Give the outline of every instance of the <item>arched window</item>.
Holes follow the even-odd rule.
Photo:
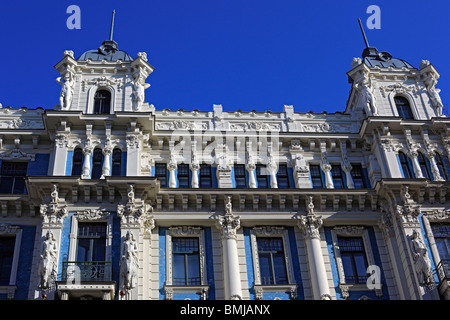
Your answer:
[[[413,178],[412,169],[411,171],[410,163],[408,160],[407,156],[402,152],[399,152],[398,154],[402,171],[403,171],[404,178]]]
[[[91,178],[94,179],[100,179],[100,178],[102,174],[103,158],[103,154],[101,149],[100,148],[96,148],[93,153],[93,160],[92,173]]]
[[[422,175],[426,178],[431,179],[431,176],[427,162],[427,161],[423,155],[422,153],[418,152],[418,159],[419,165],[421,169]]]
[[[407,99],[401,96],[395,96],[394,99],[395,104],[397,109],[398,115],[404,119],[414,119],[412,111],[409,103]]]
[[[121,176],[121,163],[122,153],[121,149],[117,148],[116,147],[113,151],[112,156],[112,176]]]
[[[439,171],[440,176],[444,179],[447,180],[447,173],[446,175],[444,164],[441,156],[439,155],[441,154],[436,153],[435,157],[435,161]]]
[[[73,155],[72,166],[72,176],[81,176],[82,172],[83,153],[81,148],[76,148],[74,151]]]
[[[95,93],[94,100],[94,114],[109,114],[110,112],[111,98],[111,93],[107,90],[99,90]]]

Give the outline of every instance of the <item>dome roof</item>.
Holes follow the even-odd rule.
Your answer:
[[[393,58],[391,54],[387,52],[381,51],[383,52],[378,52],[377,48],[372,47],[368,47],[364,49],[362,56],[366,65],[370,67],[375,67],[377,66],[385,68],[387,67],[398,68],[400,69],[404,67],[411,69],[415,68],[409,63],[401,59]]]
[[[116,61],[120,60],[125,61],[133,61],[133,58],[129,54],[122,50],[118,50],[118,46],[116,42],[112,40],[107,40],[102,43],[102,45],[97,49],[87,51],[80,56],[77,60],[82,61],[90,59],[94,61],[100,61],[105,60],[112,61]]]

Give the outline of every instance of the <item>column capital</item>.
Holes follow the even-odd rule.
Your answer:
[[[315,238],[320,239],[320,234],[319,230],[322,225],[323,225],[323,221],[321,216],[311,215],[307,215],[305,216],[301,216],[299,221],[298,226],[305,234],[307,238],[311,238],[311,239]]]
[[[225,210],[225,215],[217,217],[216,226],[221,232],[222,239],[237,239],[236,233],[240,226],[240,216],[236,216],[232,213],[232,209],[231,198],[229,195],[226,199]]]

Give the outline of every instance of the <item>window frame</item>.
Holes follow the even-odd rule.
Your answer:
[[[267,170],[266,165],[262,164],[256,164],[255,172],[257,185],[257,188],[265,189],[266,188],[270,188],[269,177],[268,173],[267,175]],[[260,181],[264,181],[265,185],[265,187],[261,187]],[[265,173],[262,173],[262,171],[265,171]]]
[[[72,158],[72,167],[71,176],[81,176],[82,174],[83,162],[84,158],[83,149],[80,147],[76,147],[75,149],[74,147]],[[80,160],[76,159],[76,156],[80,156]],[[74,172],[74,171],[78,171],[79,169],[79,174],[74,174],[78,172]]]
[[[368,266],[376,265],[368,231],[365,227],[351,225],[349,226],[337,226],[331,229],[331,233],[333,245],[339,280],[339,287],[344,298],[348,297],[348,291],[354,291],[369,290],[366,283],[349,283],[345,281],[345,275],[339,244],[338,237],[362,237],[365,253],[366,261]],[[378,297],[382,296],[382,285],[378,288],[376,287],[373,289]]]
[[[207,164],[203,163],[204,164],[200,164],[199,175],[199,187],[202,188],[211,188],[213,187],[212,176],[212,168],[211,164]],[[204,171],[205,168],[209,169],[208,170],[208,174],[205,174]],[[208,182],[207,185],[203,184],[207,181]]]
[[[191,184],[191,171],[189,167],[189,164],[180,163],[177,167],[177,174],[178,188],[190,188]],[[182,186],[180,181],[182,180],[179,178],[185,179],[186,184]],[[183,169],[184,171],[184,172],[182,171]]]
[[[21,244],[23,231],[19,226],[12,225],[8,223],[2,223],[0,230],[0,237],[14,237],[15,239],[13,253],[11,271],[10,269],[9,283],[5,285],[0,285],[0,294],[6,294],[9,300],[14,299],[16,289],[18,270],[19,261]]]
[[[160,187],[162,188],[166,188],[168,187],[168,183],[167,178],[168,180],[167,167],[167,163],[163,162],[156,162],[155,165],[155,172],[154,176],[160,181]],[[163,174],[159,174],[158,171],[158,166],[160,170],[162,168],[165,170],[161,171],[165,173]]]
[[[104,159],[103,151],[100,147],[96,147],[93,151],[92,156],[92,164],[91,175],[91,179],[100,179],[102,175]],[[99,155],[100,155],[100,160],[95,157]]]
[[[417,152],[417,155],[419,166],[424,177],[425,178],[432,180],[433,177],[430,170],[429,169],[429,164],[426,162],[428,161],[425,157],[421,152]]]
[[[398,154],[399,161],[400,167],[402,171],[403,175],[404,178],[411,179],[414,177],[413,172],[413,168],[411,168],[410,162],[407,160],[410,160],[408,156],[403,151],[399,151]],[[402,157],[404,157],[404,160],[402,160]],[[407,169],[405,172],[405,168]]]
[[[26,194],[27,192],[26,188],[25,179],[27,177],[28,167],[28,161],[20,161],[2,160],[0,168],[0,176],[1,178],[0,183],[2,185],[0,189],[3,189],[3,185],[1,181],[4,178],[11,178],[12,180],[11,184],[7,188],[9,192],[1,192],[1,194]],[[16,181],[17,177],[19,182],[24,185],[22,190],[16,190]],[[3,173],[9,169],[4,165],[10,165],[14,168],[9,170],[11,173]],[[22,166],[22,169],[17,167]],[[24,174],[19,174],[22,173]]]
[[[436,164],[437,167],[440,175],[442,179],[446,180],[448,179],[447,176],[445,165],[441,155],[437,152],[436,152],[434,157]]]
[[[315,189],[319,189],[324,188],[324,181],[323,181],[321,169],[319,164],[309,164],[309,168],[311,183],[312,188]],[[314,181],[318,179],[320,182],[320,186],[315,185],[314,182]],[[318,176],[315,175],[315,172],[313,176],[313,174],[314,170],[311,169],[316,169],[317,167],[317,170]]]
[[[351,163],[352,168],[351,173],[352,179],[354,184],[354,188],[357,189],[364,189],[368,188],[366,180],[364,176],[363,168],[361,164],[357,163]],[[361,181],[362,188],[357,187],[357,182]],[[356,171],[360,171],[360,175],[356,175]],[[354,169],[357,168],[357,170]]]
[[[98,115],[107,115],[111,113],[112,101],[112,92],[104,88],[100,88],[95,91],[93,99],[93,114]],[[110,103],[106,103],[104,104],[106,105],[104,106],[100,105],[98,110],[96,109],[97,105],[97,101],[103,101],[101,100],[97,100],[101,98]],[[98,97],[96,96],[100,93],[108,93],[106,97]],[[106,106],[108,107],[106,111],[105,107],[105,106]]]
[[[254,284],[256,296],[257,299],[263,299],[263,291],[272,292],[290,292],[291,299],[297,299],[297,289],[298,285],[295,281],[292,258],[290,247],[289,234],[287,229],[282,226],[255,226],[250,231],[250,239],[254,277]],[[257,237],[270,238],[270,237],[277,238],[281,238],[283,243],[284,257],[287,279],[287,284],[262,284],[259,259]]]
[[[235,187],[240,189],[247,188],[248,188],[247,176],[246,171],[245,164],[235,164],[234,167],[235,186]],[[239,179],[243,179],[243,186],[238,186],[238,179],[237,179],[239,176]],[[237,172],[236,168],[242,168],[242,174],[237,175],[236,172]]]
[[[111,168],[111,176],[122,176],[122,151],[120,148],[116,147],[117,148],[114,148],[112,153],[111,160],[112,165]],[[115,155],[116,155],[119,154],[119,158],[117,159],[115,159]],[[115,170],[116,168],[116,172]]]
[[[173,300],[173,294],[177,292],[192,292],[201,294],[205,293],[206,296],[210,287],[208,283],[207,276],[206,255],[205,232],[203,227],[193,226],[174,226],[169,228],[166,230],[165,241],[166,276],[164,290],[167,300]],[[173,285],[173,260],[172,239],[175,237],[180,237],[185,238],[190,237],[194,237],[198,238],[199,250],[200,285]]]
[[[287,164],[283,163],[278,165],[278,170],[276,176],[277,180],[278,188],[283,189],[288,189],[292,186],[290,186],[289,172]],[[285,186],[282,186],[282,182],[281,184],[280,181],[284,181],[286,182]],[[284,171],[285,173],[286,174],[282,173],[282,175],[280,175],[280,169],[283,168],[281,171]]]
[[[394,105],[396,109],[397,113],[397,115],[405,120],[413,120],[415,119],[411,104],[408,98],[405,97],[401,95],[394,95],[393,98]],[[405,118],[405,110],[406,106],[409,109],[406,109],[406,113],[408,113]],[[400,102],[401,99],[401,104]],[[400,106],[401,108],[398,107]]]
[[[331,176],[333,183],[333,187],[336,189],[345,189],[346,187],[345,181],[344,180],[344,176],[341,164],[332,164],[331,167]],[[341,187],[339,188],[336,187],[336,182],[340,182],[341,183]],[[336,175],[336,170],[338,173],[338,175]]]

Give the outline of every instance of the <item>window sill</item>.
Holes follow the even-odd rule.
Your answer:
[[[297,289],[298,285],[296,284],[271,285],[267,285],[255,284],[254,286],[255,294],[257,299],[262,299],[263,297],[263,292],[287,292],[290,294],[290,298],[292,299],[296,299],[297,297]]]
[[[382,296],[382,284],[380,284],[380,288],[378,289],[369,289],[367,285],[368,284],[346,283],[340,283],[339,286],[340,291],[341,289],[342,297],[344,298],[348,298],[349,296],[349,291],[370,291],[374,290],[376,294],[377,298]]]
[[[17,286],[15,285],[0,285],[0,294],[7,294],[7,299],[10,300],[14,299],[16,288],[17,290]]]
[[[164,289],[167,301],[168,300],[172,300],[173,298],[173,294],[176,293],[198,293],[202,296],[201,300],[207,300],[208,296],[208,293],[210,286],[208,285],[166,285],[165,284]]]

